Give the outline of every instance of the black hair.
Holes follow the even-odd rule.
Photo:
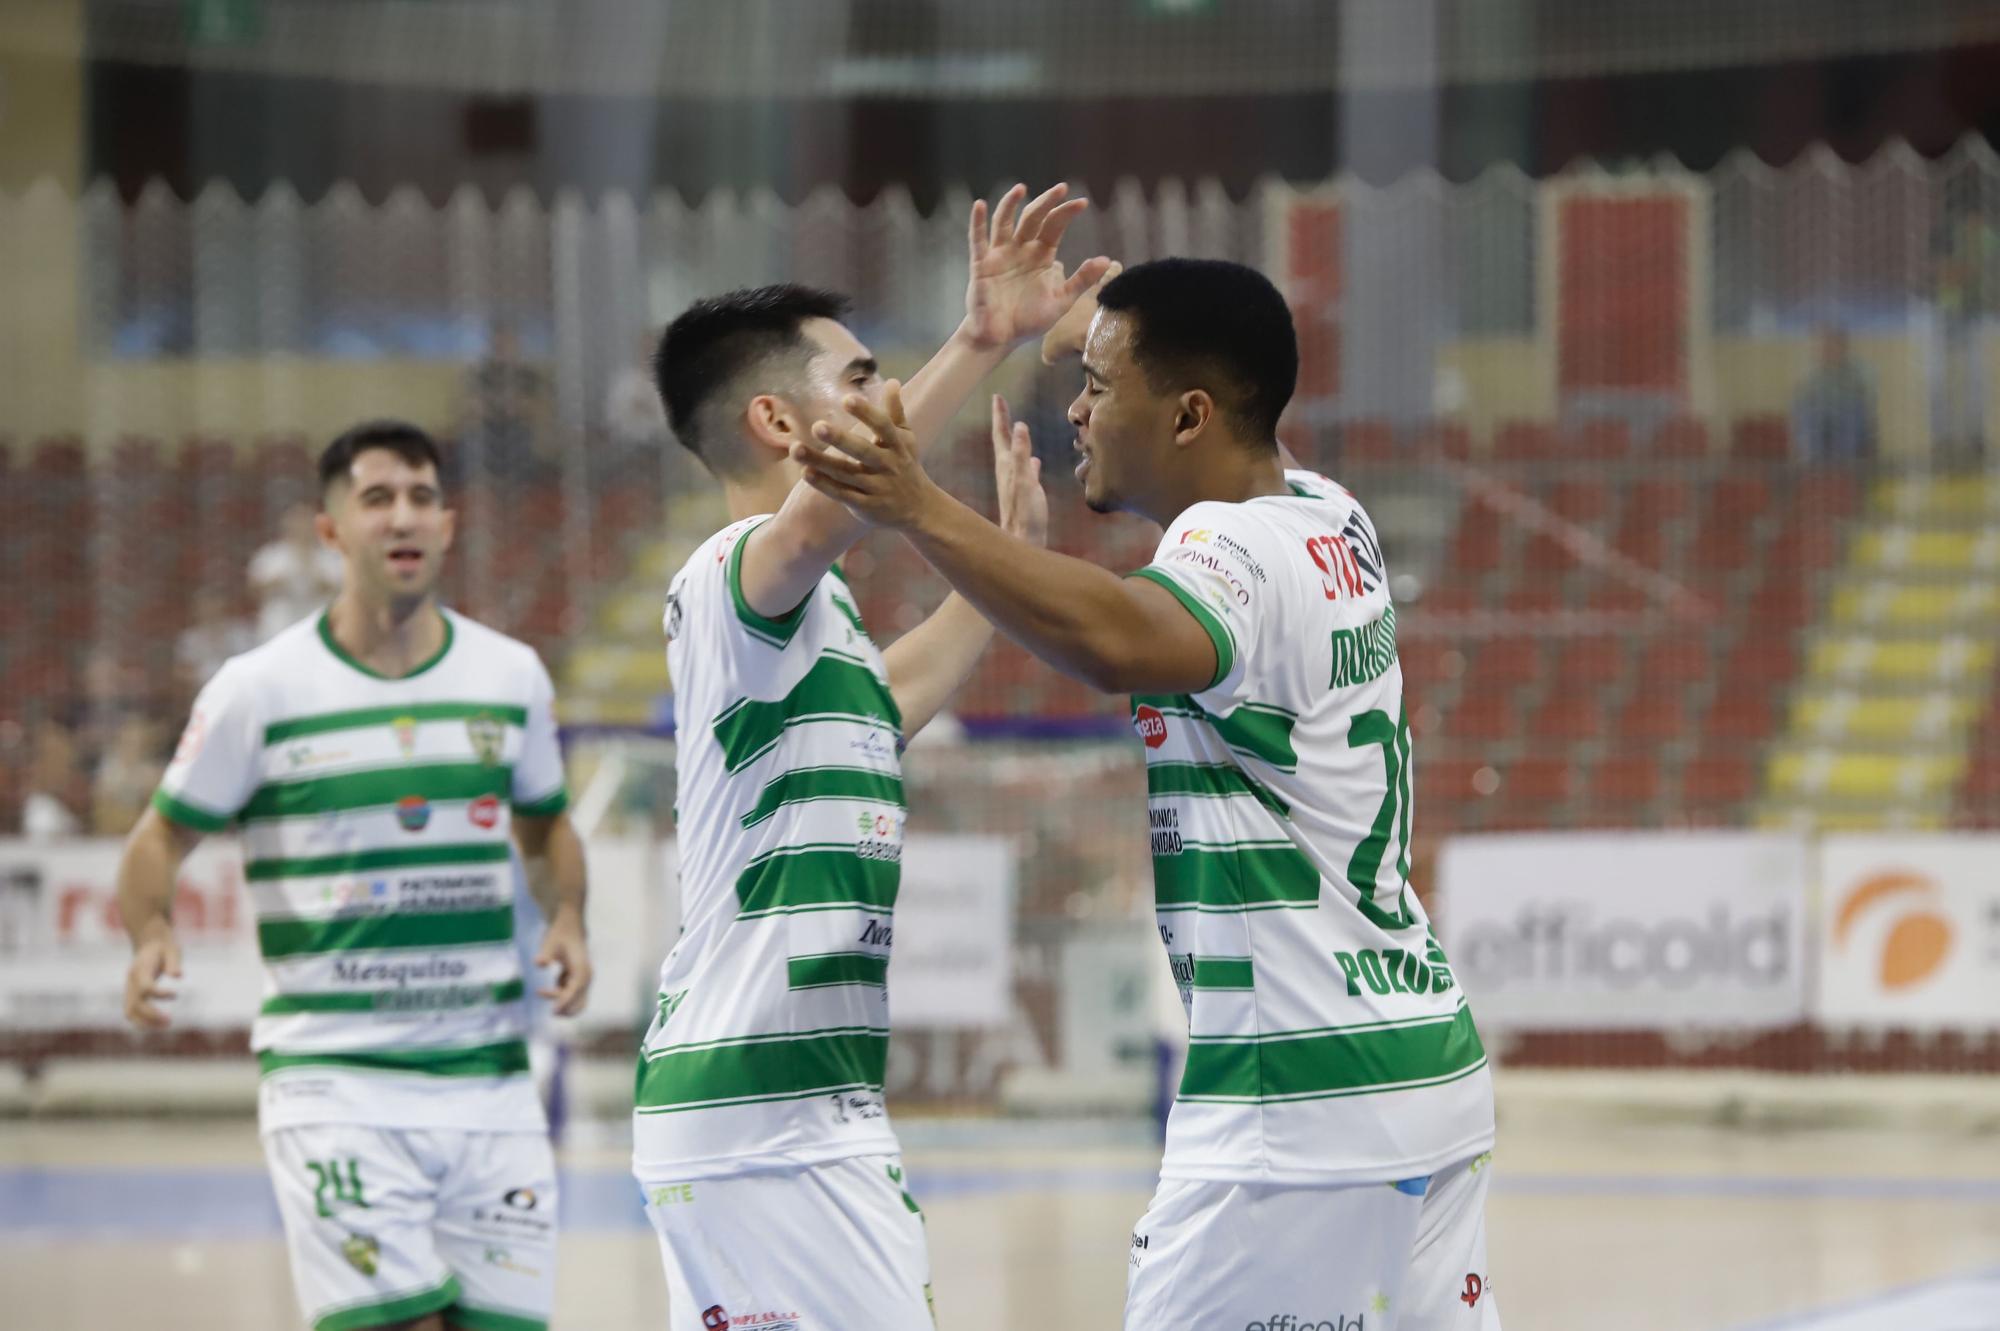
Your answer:
[[[726,425],[709,408],[720,402],[734,412],[751,396],[778,388],[776,383],[747,384],[741,381],[749,371],[778,369],[773,363],[809,348],[801,327],[810,318],[843,319],[851,306],[847,296],[791,283],[735,290],[695,302],[667,326],[653,360],[654,378],[672,428],[678,440],[713,469],[729,471],[734,455],[715,447]]]
[[[1133,322],[1133,356],[1154,392],[1169,392],[1191,387],[1203,387],[1256,438],[1275,440],[1278,420],[1296,388],[1299,350],[1291,313],[1283,297],[1266,277],[1248,266],[1220,260],[1171,258],[1134,265],[1105,285],[1098,295],[1099,307],[1129,316]]]
[[[428,432],[413,424],[395,419],[377,419],[355,425],[334,439],[321,454],[318,467],[322,496],[338,481],[348,478],[353,463],[364,452],[377,449],[393,452],[412,467],[430,466],[442,476],[443,467],[440,449]]]

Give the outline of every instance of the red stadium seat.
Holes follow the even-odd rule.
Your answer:
[[[1620,742],[1655,745],[1686,739],[1693,731],[1685,698],[1679,693],[1633,696],[1619,711],[1613,732]]]
[[[1582,525],[1589,525],[1601,522],[1609,516],[1612,506],[1612,493],[1610,487],[1601,481],[1587,480],[1564,480],[1550,486],[1545,502],[1551,511],[1566,521]]]
[[[1738,418],[1732,425],[1731,456],[1744,461],[1779,462],[1788,460],[1792,454],[1789,426],[1783,415],[1755,414]]]
[[[1757,788],[1755,767],[1751,759],[1739,756],[1706,754],[1689,761],[1682,773],[1682,801],[1693,811],[1713,810],[1722,807],[1740,805],[1753,797]]]
[[[1607,729],[1602,710],[1594,696],[1558,691],[1536,712],[1527,732],[1538,740],[1579,741],[1599,738]]]
[[[1555,678],[1559,687],[1590,690],[1617,682],[1623,676],[1627,653],[1619,640],[1604,638],[1585,638],[1568,641],[1557,651]]]
[[[1547,805],[1561,802],[1570,798],[1575,782],[1576,766],[1566,757],[1537,756],[1521,759],[1502,770],[1499,791],[1508,802]]]
[[[1498,566],[1502,558],[1505,521],[1498,512],[1477,499],[1468,501],[1461,510],[1451,544],[1446,567],[1458,574],[1477,575],[1491,571]]]
[[[1341,427],[1340,465],[1387,462],[1396,459],[1398,452],[1394,427],[1388,422],[1376,419],[1364,418],[1348,422]]]
[[[1553,428],[1546,422],[1510,420],[1501,423],[1496,430],[1493,443],[1493,459],[1499,462],[1522,462],[1547,460],[1558,456],[1556,436]]]
[[[1711,455],[1711,448],[1708,428],[1705,422],[1691,417],[1675,417],[1663,423],[1654,433],[1648,450],[1653,457],[1661,459],[1703,459]]]
[[[1715,670],[1713,649],[1704,642],[1681,634],[1658,639],[1646,649],[1640,660],[1638,675],[1641,688],[1650,695],[1676,694],[1686,686],[1706,678]]]
[[[1768,694],[1756,690],[1743,692],[1726,692],[1711,705],[1703,722],[1703,734],[1708,740],[1747,745],[1760,745],[1776,731],[1776,714]]]
[[[1444,734],[1452,740],[1476,743],[1487,743],[1504,740],[1518,733],[1521,728],[1521,714],[1508,693],[1482,690],[1467,693],[1446,714]]]
[[[1473,680],[1482,688],[1514,687],[1536,681],[1542,677],[1544,666],[1540,641],[1532,637],[1520,636],[1493,639],[1477,649],[1472,658],[1468,688]]]
[[[1564,456],[1592,460],[1620,460],[1629,455],[1632,448],[1630,427],[1622,420],[1593,420],[1565,429],[1559,448]]]

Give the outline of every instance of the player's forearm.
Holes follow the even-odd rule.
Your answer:
[[[989,375],[1002,363],[1009,349],[1004,346],[981,346],[961,325],[931,359],[902,388],[907,423],[915,435],[919,451],[932,445]]]
[[[867,533],[868,526],[845,508],[802,482],[793,487],[776,517],[748,539],[742,571],[745,595],[756,612],[774,617],[787,613],[803,601],[831,565]],[[1006,348],[981,347],[961,328],[902,389],[906,419],[922,448],[947,429],[952,419],[1006,354]]]
[[[1097,566],[1014,537],[941,491],[906,536],[930,564],[994,627],[1054,667],[1106,692],[1128,690],[1135,643],[1143,643],[1147,630],[1143,614],[1136,610],[1122,579]]]
[[[966,683],[991,639],[993,630],[989,621],[966,599],[954,591],[926,620],[892,644],[884,653],[890,687],[902,720],[902,734],[906,741],[922,730]]]
[[[524,859],[530,892],[546,919],[552,922],[565,914],[573,914],[576,921],[581,924],[587,897],[587,872],[583,845],[567,815],[557,815],[531,850],[524,846]]]
[[[116,873],[116,893],[122,921],[135,948],[161,933],[171,931],[171,912],[179,867],[191,838],[183,838],[157,810],[147,809],[129,836]]]

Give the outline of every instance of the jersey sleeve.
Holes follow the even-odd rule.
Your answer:
[[[199,693],[173,758],[152,798],[153,807],[175,823],[203,832],[216,832],[225,828],[249,800],[257,787],[263,743],[263,720],[252,682],[238,659],[226,663]]]
[[[515,814],[532,817],[551,817],[566,809],[568,801],[564,768],[553,709],[555,689],[540,658],[530,653],[531,673],[523,746],[512,773],[512,803]]]
[[[1150,564],[1130,575],[1151,581],[1170,591],[1213,641],[1217,660],[1215,675],[1201,694],[1225,709],[1238,699],[1247,666],[1247,649],[1257,640],[1275,594],[1264,532],[1243,516],[1240,505],[1206,503],[1194,505],[1168,526]]]
[[[671,583],[664,623],[671,656],[674,643],[688,660],[726,663],[732,671],[754,675],[777,664],[797,635],[811,607],[811,596],[781,618],[758,615],[742,594],[741,565],[746,539],[768,516],[745,519],[720,531],[695,552]]]

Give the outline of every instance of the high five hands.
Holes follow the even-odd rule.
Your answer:
[[[842,428],[821,420],[812,427],[812,439],[796,442],[790,456],[804,467],[804,481],[873,526],[904,530],[916,527],[929,507],[951,501],[922,468],[904,409],[900,382],[887,383],[880,407],[855,394],[841,404],[854,422]],[[997,395],[992,398],[991,438],[999,503],[999,526],[1006,532],[1037,545],[1046,544],[1049,503],[1040,482],[1041,461],[1033,455],[1028,426],[1012,421],[1006,400]]]
[[[962,333],[977,347],[1006,348],[1020,340],[1046,333],[1090,290],[1102,281],[1112,261],[1102,255],[1086,260],[1069,276],[1056,256],[1066,229],[1089,206],[1086,199],[1067,200],[1068,187],[1059,183],[1024,205],[1028,189],[1018,184],[1006,192],[990,214],[983,198],[972,205],[968,231],[969,273]]]

